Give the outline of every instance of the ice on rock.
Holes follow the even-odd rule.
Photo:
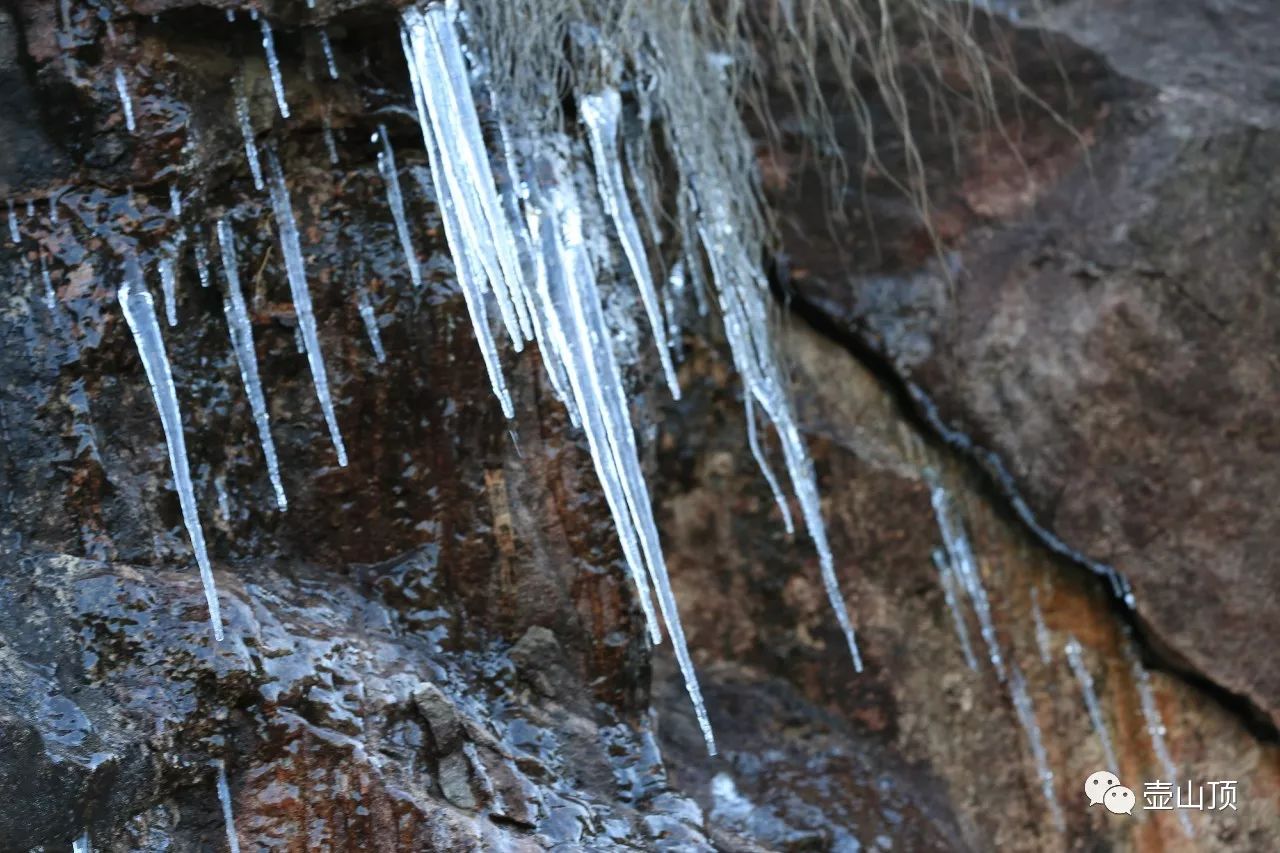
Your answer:
[[[278,229],[279,241],[297,317],[297,325],[304,342],[315,389],[337,456],[339,466],[346,467],[348,463],[347,456],[330,393],[327,374],[321,349],[305,271],[299,235],[282,167],[275,152],[268,149],[267,156],[269,171],[269,194]]]
[[[136,130],[134,111],[127,80],[122,69],[117,67],[114,72],[115,85],[120,99],[127,130],[132,133]]]
[[[1167,730],[1160,712],[1149,673],[1142,662],[1131,633],[1127,631],[1123,648],[1130,664],[1146,729],[1151,740],[1153,750],[1161,770],[1159,778],[1168,781],[1174,790],[1178,788],[1180,775],[1177,765],[1170,752],[1166,739]],[[1186,810],[1178,808],[1177,813],[1181,827],[1188,838],[1194,837],[1194,828]]]
[[[964,612],[960,604],[955,573],[945,552],[936,548],[932,553],[932,559],[939,575],[940,585],[943,591],[945,601],[949,609],[966,664],[973,670],[977,670],[978,666],[976,658],[973,652]]]
[[[207,288],[211,280],[207,252],[202,231],[197,224],[195,232],[196,236],[193,248],[198,277],[202,288]]]
[[[200,571],[214,636],[219,642],[224,638],[217,593],[198,513],[175,386],[151,295],[147,291],[142,279],[142,272],[136,258],[128,257],[124,267],[124,281],[118,293],[118,300],[144,366],[166,439],[171,470],[184,521]]]
[[[234,353],[245,388],[266,461],[268,475],[274,491],[278,508],[282,511],[287,510],[287,501],[283,486],[276,450],[270,429],[269,413],[259,373],[250,317],[243,296],[238,271],[238,260],[234,245],[234,236],[229,223],[224,219],[216,222],[216,230],[227,287],[227,295],[224,306]]]
[[[411,281],[415,287],[420,287],[422,283],[420,269],[416,253],[411,238],[394,153],[385,125],[380,124],[378,127],[377,140],[381,147],[377,154],[377,166],[386,186],[388,205],[391,211],[397,234],[403,250]]]
[[[331,165],[338,165],[339,159],[336,143],[330,119],[327,110],[322,119],[322,134],[328,155],[329,161]]]
[[[668,343],[664,319],[640,231],[628,199],[619,157],[618,127],[621,109],[620,96],[616,90],[610,89],[581,98],[579,107],[591,144],[600,197],[613,223],[642,299],[667,383],[673,398],[679,401],[680,392]]]
[[[377,318],[367,294],[363,289],[358,289],[357,294],[357,300],[358,310],[364,325],[378,363],[385,363],[386,355],[381,339]]]
[[[1041,731],[1036,716],[1034,705],[1021,672],[1016,665],[1012,665],[1008,681],[1008,685],[1013,705],[1021,726],[1026,736],[1043,795],[1049,808],[1056,829],[1060,832],[1065,831],[1065,820],[1054,791],[1054,775],[1050,766]]]
[[[1039,601],[1038,588],[1033,587],[1031,591],[1031,607],[1037,647],[1041,663],[1048,665],[1052,658],[1052,647],[1050,634],[1040,607]]]
[[[985,587],[982,581],[980,570],[961,521],[946,490],[933,472],[929,471],[925,474],[930,484],[931,502],[942,538],[948,563],[965,591],[978,620],[981,634],[987,649],[989,659],[1001,681],[1006,677],[1003,655],[998,640]]]
[[[259,20],[263,47],[276,101],[282,117],[289,118],[290,112],[286,99],[284,85],[280,66],[275,47],[273,31],[264,16]],[[250,11],[256,18],[256,10]]]
[[[92,847],[88,831],[87,830],[82,833],[80,837],[72,841],[72,853],[92,853]]]
[[[13,203],[10,198],[7,202],[7,217],[9,232],[12,243],[16,244],[20,243],[21,239],[18,222]]]
[[[323,54],[326,62],[327,70],[330,79],[335,80],[339,80],[339,74],[330,38],[326,30],[320,30],[320,40]]]
[[[231,796],[226,774],[225,763],[220,759],[216,760],[217,777],[216,784],[230,853],[240,853],[239,839],[235,827]]]
[[[1072,635],[1065,644],[1064,649],[1070,667],[1080,686],[1084,703],[1092,725],[1102,745],[1107,770],[1117,774],[1120,768],[1117,757],[1103,714],[1099,699],[1095,689],[1092,677],[1083,659],[1082,647]]]
[[[238,80],[234,87],[234,107],[239,128],[241,132],[246,158],[254,184],[256,190],[260,190],[264,188],[263,178],[254,130],[252,124],[250,107],[245,89],[245,84],[243,80]]]
[[[161,281],[166,319],[169,326],[173,327],[177,325],[176,284],[176,276],[174,263],[171,257],[161,257],[157,264],[159,276]]]

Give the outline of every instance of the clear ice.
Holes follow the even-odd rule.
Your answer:
[[[349,463],[330,394],[327,374],[322,354],[306,276],[299,236],[282,167],[275,152],[268,149],[269,185],[271,203],[278,227],[279,241],[297,317],[297,324],[304,342],[315,389],[337,456],[339,466],[344,467]]]
[[[1179,773],[1177,765],[1170,752],[1166,739],[1167,730],[1159,709],[1149,673],[1142,663],[1132,636],[1127,633],[1123,647],[1130,664],[1146,729],[1151,740],[1153,750],[1161,769],[1160,779],[1168,781],[1175,790],[1179,787]],[[1178,818],[1185,835],[1189,838],[1194,837],[1194,828],[1186,809],[1176,809]]]
[[[973,670],[977,671],[978,665],[971,644],[964,612],[959,602],[955,573],[945,552],[936,548],[932,553],[932,559],[938,572],[940,584],[944,594],[944,598],[949,609],[966,664]]]
[[[322,50],[326,63],[328,75],[333,80],[340,79],[330,38],[327,31],[322,29],[320,32],[320,38]]]
[[[1026,736],[1041,786],[1042,793],[1048,805],[1056,828],[1060,833],[1065,831],[1065,820],[1054,791],[1054,777],[1043,742],[1042,733],[1037,721],[1034,705],[1021,672],[1013,663],[1008,680],[1008,686],[1015,711]]]
[[[357,300],[358,310],[365,328],[378,363],[384,363],[386,359],[386,354],[382,343],[377,319],[372,305],[366,292],[362,288],[357,291]]]
[[[287,510],[287,501],[283,486],[276,450],[271,433],[268,409],[259,373],[250,317],[243,296],[238,271],[238,260],[234,246],[234,235],[228,222],[224,218],[215,224],[227,287],[227,295],[224,306],[234,353],[245,388],[266,461],[269,478],[273,488],[278,508],[282,511]]]
[[[124,273],[125,280],[118,293],[118,299],[145,369],[165,435],[171,469],[184,520],[200,572],[215,640],[223,640],[223,629],[216,589],[198,513],[175,386],[151,295],[147,292],[137,260],[130,256],[125,262]]]
[[[167,324],[171,327],[177,326],[176,283],[176,275],[173,260],[169,257],[161,257],[157,263],[158,272],[161,282]]]

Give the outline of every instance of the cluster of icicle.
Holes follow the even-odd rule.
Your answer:
[[[933,560],[965,661],[971,670],[979,670],[960,594],[964,592],[976,617],[989,660],[998,678],[1007,685],[1016,716],[1026,736],[1041,788],[1056,828],[1061,832],[1065,827],[1064,817],[1055,793],[1055,780],[1026,679],[1017,664],[1006,656],[999,643],[989,601],[978,563],[957,508],[935,472],[927,468],[923,473],[929,485],[932,505],[944,548],[933,551]],[[1142,663],[1131,631],[1126,627],[1122,649],[1128,661],[1144,721],[1162,777],[1175,783],[1180,776],[1165,739],[1166,729],[1158,707],[1149,673]],[[1084,656],[1084,647],[1070,634],[1062,648],[1069,669],[1080,688],[1083,706],[1098,739],[1107,769],[1119,773],[1119,761],[1106,721],[1100,696]],[[1031,588],[1031,614],[1038,657],[1043,666],[1053,662],[1052,637],[1040,606],[1038,588]],[[1184,810],[1177,815],[1186,837],[1194,837],[1194,830]]]
[[[645,38],[645,49],[627,48],[633,70],[627,80],[601,33],[577,41],[594,46],[574,92],[582,132],[566,126],[557,103],[561,74],[541,59],[504,58],[517,74],[486,74],[495,44],[484,35],[495,9],[485,7],[472,19],[453,4],[405,8],[400,33],[431,176],[444,226],[446,240],[494,394],[508,419],[515,416],[491,319],[498,320],[513,351],[536,342],[554,391],[585,435],[653,643],[661,642],[665,624],[709,751],[716,749],[672,591],[640,461],[625,384],[614,349],[618,323],[605,307],[627,303],[605,296],[634,285],[669,392],[679,399],[676,369],[681,305],[692,289],[704,316],[713,293],[744,391],[748,445],[776,499],[788,532],[794,528],[787,500],[759,439],[758,411],[774,426],[801,517],[817,549],[822,579],[857,670],[862,668],[852,624],[837,583],[814,474],[790,405],[770,337],[769,292],[761,267],[765,233],[749,139],[737,118],[721,56],[711,55],[676,15]],[[202,576],[215,636],[223,631],[186,453],[177,396],[155,308],[136,258],[127,260],[119,300],[145,366],[163,426],[184,519]],[[235,111],[254,185],[267,190],[304,349],[339,465],[347,463],[316,328],[299,235],[280,160],[269,146],[261,157],[243,87],[236,86]],[[231,224],[221,219],[214,228],[225,280],[225,309],[235,355],[253,412],[278,507],[287,506],[243,294]],[[663,239],[654,192],[653,147],[659,134],[681,173],[673,220],[680,247],[662,294],[650,259]],[[377,163],[413,286],[422,283],[389,136],[380,127]],[[259,18],[271,80],[281,115],[290,114],[270,26]],[[486,94],[500,144],[487,148],[473,88]],[[173,266],[160,269],[169,326],[175,324]],[[367,299],[357,300],[379,360],[385,358]],[[210,277],[202,245],[196,240],[197,269],[205,286]],[[618,246],[625,272],[611,276],[609,249]],[[532,91],[543,101],[511,110]],[[522,76],[527,89],[517,92],[508,83]],[[332,77],[337,74],[330,49],[325,50]],[[131,120],[126,86],[120,91]],[[623,86],[634,94],[624,106]]]

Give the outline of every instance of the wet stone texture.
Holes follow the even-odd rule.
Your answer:
[[[1076,35],[1027,75],[1079,131],[1110,201],[1086,181],[1078,142],[1041,117],[1019,139],[1033,183],[1006,152],[954,181],[937,175],[938,229],[963,272],[947,283],[925,264],[929,243],[875,185],[845,247],[783,210],[798,309],[840,340],[784,319],[779,337],[817,468],[842,588],[860,633],[867,670],[854,674],[803,532],[791,538],[747,448],[739,385],[714,327],[685,334],[681,403],[670,402],[651,363],[634,365],[642,445],[668,561],[722,754],[708,758],[666,645],[651,651],[583,439],[551,396],[535,351],[504,359],[518,417],[505,422],[491,394],[447,255],[409,98],[391,4],[326,1],[269,5],[292,118],[279,117],[256,22],[211,5],[147,1],[125,6],[20,2],[0,9],[0,191],[13,205],[17,242],[0,222],[0,466],[0,851],[65,850],[86,830],[96,851],[227,850],[215,762],[223,761],[241,850],[1277,850],[1280,761],[1273,732],[1249,711],[1275,716],[1274,662],[1268,654],[1275,574],[1267,563],[1267,373],[1275,348],[1268,231],[1266,88],[1238,65],[1216,101],[1161,70],[1165,49],[1111,58],[1113,31],[1058,5],[1054,25]],[[177,250],[177,326],[162,328],[177,386],[200,512],[220,590],[228,640],[214,644],[144,370],[116,301],[122,255],[136,254],[159,306],[158,259]],[[1114,816],[1085,804],[1082,781],[1107,760],[1063,647],[1074,638],[1098,696],[1102,722],[1127,785],[1168,777],[1149,735],[1137,673],[1147,672],[1179,780],[1239,780],[1238,809]],[[259,143],[274,145],[289,179],[326,365],[351,464],[339,468],[316,401],[265,193],[254,191],[232,105],[234,79],[242,79]],[[1119,566],[1135,584],[1137,621],[1088,570],[1051,554],[959,455],[905,413],[876,354],[935,396],[945,416],[1000,453],[1041,521],[1083,555]],[[231,222],[290,509],[278,512],[228,337],[213,222]],[[973,547],[1004,669],[1024,676],[1036,726],[1019,719],[1011,679],[999,677],[967,599],[959,611],[977,660],[967,666],[932,554],[944,545],[930,497],[943,488]],[[369,139],[383,123],[396,149],[424,285],[411,285]],[[388,359],[378,362],[359,312],[362,293],[374,311]],[[114,70],[123,70],[138,129],[127,130]],[[1037,731],[1052,775],[1046,797],[1029,734]],[[318,35],[325,26],[341,76],[329,80]],[[882,255],[862,251],[868,224],[877,225]],[[1164,14],[1132,2],[1133,28]],[[1028,52],[1048,37],[1005,33]]]

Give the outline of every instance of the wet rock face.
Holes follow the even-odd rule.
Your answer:
[[[1275,19],[1252,4],[1136,3],[1056,5],[1047,24],[1089,48],[1113,71],[1089,79],[1077,58],[1063,64],[1074,83],[1077,141],[1046,119],[1005,117],[1004,127],[1024,162],[974,136],[959,174],[939,181],[940,221],[958,226],[942,238],[950,280],[938,262],[911,253],[910,234],[889,232],[891,271],[849,277],[837,247],[800,237],[789,242],[799,274],[794,285],[814,313],[887,358],[890,369],[931,396],[946,423],[998,455],[1039,522],[1087,558],[1117,568],[1133,584],[1138,614],[1170,662],[1192,670],[1246,700],[1273,728],[1280,719],[1280,668],[1257,640],[1272,633],[1280,580],[1272,557],[1280,523],[1271,494],[1276,490],[1276,332],[1280,311],[1274,215],[1280,191],[1273,166],[1280,154],[1275,93],[1280,67],[1265,48],[1280,39]],[[1013,204],[1001,186],[1019,188]]]
[[[1077,638],[1125,781],[1164,775],[1133,674],[1142,668],[1102,589],[1027,537],[945,449],[933,446],[847,351],[798,324],[780,336],[820,478],[841,584],[862,639],[867,671],[855,675],[803,534],[791,538],[746,446],[740,387],[714,327],[687,333],[678,405],[660,391],[635,398],[657,518],[722,756],[708,758],[666,645],[651,651],[583,439],[551,396],[535,351],[505,362],[518,416],[506,422],[490,392],[442,237],[410,102],[392,10],[377,2],[270,5],[291,119],[281,119],[254,20],[190,2],[86,3],[20,3],[0,17],[1,186],[15,209],[16,242],[0,222],[0,433],[0,536],[0,851],[64,850],[85,830],[97,851],[225,850],[227,829],[215,789],[216,761],[225,763],[235,830],[243,850],[384,850],[603,849],[840,850],[1275,849],[1280,757],[1212,698],[1162,670],[1149,676],[1180,779],[1240,779],[1240,809],[1193,816],[1194,842],[1170,813],[1127,821],[1083,807],[1078,783],[1107,760],[1061,647]],[[963,277],[953,294],[925,274],[863,281],[848,317],[897,341],[950,413],[983,411],[985,385],[938,355],[968,348],[967,370],[1006,374],[988,329],[952,314],[976,286]],[[161,325],[176,382],[199,507],[222,598],[228,641],[214,644],[144,370],[116,300],[122,254],[137,255],[159,306],[158,259],[177,258],[177,326]],[[270,204],[253,186],[233,108],[234,79],[242,80],[258,142],[275,146],[288,179],[328,374],[351,464],[338,467],[302,352]],[[1008,667],[1024,672],[1036,726],[1019,720],[1011,687],[991,667],[974,612],[962,609],[978,659],[967,666],[932,556],[942,545],[930,493],[940,481],[957,506],[991,600],[992,630]],[[278,512],[228,334],[214,221],[230,222],[290,508]],[[1065,333],[1106,306],[1133,302],[1127,289],[1103,283],[1028,296],[1023,312]],[[938,222],[976,240],[975,221],[1020,210],[1028,197],[995,167],[961,186],[971,210],[942,206]],[[383,125],[397,154],[424,285],[412,287],[369,138]],[[1083,50],[1056,54],[1078,83],[1078,126],[1125,90]],[[926,244],[896,205],[872,193],[870,210],[899,269]],[[837,282],[838,245],[792,264],[798,285]],[[1076,149],[1056,136],[1044,142],[1035,175],[1071,175]],[[1153,209],[1143,227],[1151,242],[1187,232],[1175,209]],[[1159,638],[1158,593],[1116,555],[1097,553],[1129,570]],[[127,131],[114,70],[123,69],[138,129]],[[1064,218],[1037,226],[1063,247],[1079,239]],[[1165,314],[1138,314],[1154,359]],[[1212,231],[1238,250],[1263,251],[1259,236]],[[387,359],[379,361],[359,308],[370,305]],[[1247,407],[1224,385],[1215,399],[1242,423]],[[1061,372],[1041,375],[1049,394],[1080,388]],[[638,386],[657,388],[655,364],[630,365]],[[318,34],[325,25],[340,77],[330,79]],[[1207,320],[1169,305],[1189,337]],[[1032,745],[1033,727],[1047,754],[1048,797]],[[1202,153],[1169,149],[1193,178]],[[1112,514],[1088,535],[1129,535]],[[1232,199],[1234,218],[1265,209]],[[1041,510],[1035,478],[1016,472]],[[1036,80],[1059,79],[1046,59]],[[1234,321],[1263,326],[1239,306]]]

